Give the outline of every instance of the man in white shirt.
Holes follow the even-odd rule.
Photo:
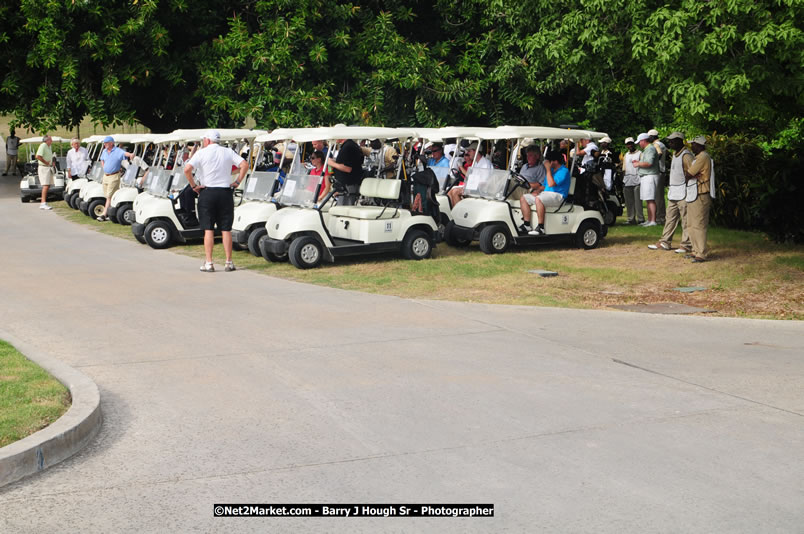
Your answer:
[[[599,147],[589,138],[580,140],[581,148],[580,150],[576,151],[576,156],[583,156],[581,164],[581,173],[585,172],[585,168],[586,164],[596,159],[599,153]]]
[[[655,199],[656,201],[656,209],[657,213],[656,220],[658,224],[664,224],[666,217],[665,191],[667,183],[667,170],[666,166],[667,154],[667,147],[659,139],[659,134],[656,129],[652,129],[647,132],[650,137],[649,141],[654,145],[659,159],[659,177],[657,182]]]
[[[219,145],[220,135],[215,129],[206,132],[202,141],[203,148],[199,150],[185,163],[184,172],[192,189],[199,195],[198,204],[199,221],[204,231],[204,244],[206,263],[199,268],[203,272],[214,272],[212,257],[214,242],[214,231],[216,224],[221,233],[226,258],[225,271],[234,271],[235,267],[232,261],[232,237],[231,232],[234,213],[233,190],[239,186],[248,169],[248,163],[231,149]],[[232,166],[239,167],[239,177],[232,182]],[[197,171],[193,178],[193,170]]]
[[[80,146],[80,140],[77,138],[73,138],[70,143],[72,148],[67,152],[66,159],[66,171],[68,179],[73,179],[85,176],[86,173],[89,166],[89,161],[87,149]]]

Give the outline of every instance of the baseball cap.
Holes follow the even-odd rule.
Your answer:
[[[651,129],[646,133],[650,136],[658,136],[659,134],[659,132],[655,129]]]
[[[669,140],[676,139],[684,140],[684,134],[680,132],[676,131],[674,132],[667,136],[668,141]]]
[[[691,141],[694,143],[698,144],[702,146],[705,146],[706,142],[706,137],[704,136],[697,136]]]
[[[467,145],[466,150],[477,150],[478,146],[478,144],[477,142],[473,142],[468,146]]]
[[[626,144],[633,143],[635,142],[633,137],[627,137],[624,142]]]
[[[204,135],[203,138],[208,139],[216,143],[220,141],[220,133],[216,130],[207,130]]]
[[[649,139],[650,135],[646,133],[640,133],[637,138],[637,142],[646,141]]]
[[[611,143],[612,141],[610,137],[606,136],[600,139],[601,144],[602,143]]]
[[[103,139],[103,143],[111,142],[114,143],[114,140],[112,136],[107,136]]]

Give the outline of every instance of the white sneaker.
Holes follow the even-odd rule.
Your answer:
[[[200,268],[201,273],[202,272],[215,272],[215,269],[213,263],[207,263],[205,262]]]
[[[50,206],[46,203],[41,203],[39,209],[42,210],[52,210],[52,207]]]
[[[645,222],[640,226],[647,227],[657,226],[657,223],[654,221],[649,221],[651,222]]]

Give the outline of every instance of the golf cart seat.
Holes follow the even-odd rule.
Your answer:
[[[574,203],[573,201],[576,183],[576,179],[573,175],[570,185],[569,192],[560,206],[556,208],[547,208],[545,213],[561,213],[572,212]],[[519,207],[519,201],[508,200],[515,207]],[[531,211],[536,214],[536,206],[532,204]]]
[[[401,180],[391,179],[366,178],[361,182],[360,191],[361,198],[371,198],[389,201],[398,201],[401,190]],[[380,206],[334,206],[329,211],[330,215],[363,219],[391,219],[398,216],[398,209]]]

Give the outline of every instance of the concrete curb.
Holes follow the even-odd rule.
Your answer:
[[[65,414],[49,426],[25,438],[0,449],[0,487],[9,484],[29,475],[39,472],[68,458],[86,446],[97,433],[102,423],[99,391],[96,384],[83,373],[48,355],[34,349],[0,329],[0,338],[11,344],[20,352],[46,370],[69,389],[72,399],[72,405]]]

